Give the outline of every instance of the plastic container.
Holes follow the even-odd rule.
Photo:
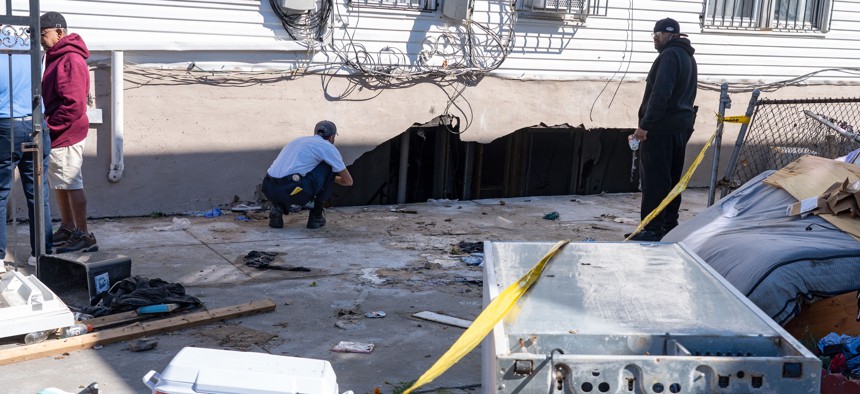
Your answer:
[[[173,394],[219,393],[239,394],[291,394],[295,393],[312,394],[338,394],[338,387],[334,371],[328,361],[257,353],[189,347],[184,347],[169,363],[161,374],[151,370],[141,379],[154,393]]]
[[[628,140],[629,144],[631,150],[634,151],[638,150],[640,145],[640,141],[638,138],[630,136],[632,137]]]
[[[48,330],[55,330],[60,327],[68,326],[74,323],[72,312],[53,292],[34,275],[26,276],[16,271],[12,271],[5,274],[0,282],[0,338],[22,335]]]
[[[25,335],[24,342],[28,345],[33,344],[40,343],[46,340],[53,332],[53,330],[46,330],[44,331],[38,331],[29,333]]]
[[[92,331],[92,325],[80,323],[77,323],[70,326],[62,329],[60,335],[61,338],[66,338],[85,334]]]

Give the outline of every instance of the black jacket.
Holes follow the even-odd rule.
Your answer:
[[[647,131],[651,134],[670,134],[678,132],[689,132],[692,128],[695,118],[694,102],[697,90],[697,64],[693,55],[695,51],[687,38],[675,38],[667,43],[660,51],[648,74],[644,96],[639,111],[639,127]]]

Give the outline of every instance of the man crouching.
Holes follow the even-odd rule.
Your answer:
[[[269,215],[269,226],[275,228],[283,228],[283,215],[288,213],[289,205],[304,205],[313,199],[314,205],[308,217],[307,229],[315,229],[325,226],[324,204],[331,196],[334,183],[344,186],[352,186],[353,180],[344,163],[341,154],[334,146],[337,133],[335,123],[324,120],[317,123],[314,129],[314,135],[297,138],[284,147],[267,171],[262,184],[262,191],[272,205]]]

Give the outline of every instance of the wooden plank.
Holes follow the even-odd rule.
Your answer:
[[[275,310],[276,306],[272,300],[259,300],[248,303],[205,311],[142,323],[138,322],[127,326],[99,331],[79,336],[48,341],[36,344],[7,349],[0,351],[0,365],[5,365],[62,353],[91,348],[96,345],[103,345],[156,334],[203,325],[213,322],[236,318]]]
[[[139,316],[136,311],[129,311],[98,317],[84,321],[84,323],[92,325],[93,329],[96,330],[126,323],[130,323],[151,318],[154,316]]]
[[[803,305],[800,313],[785,326],[786,330],[796,338],[803,340],[810,339],[817,340],[832,332],[854,336],[860,335],[860,322],[856,321],[858,312],[857,292],[852,292],[824,299],[808,305]]]
[[[414,314],[411,316],[425,320],[432,321],[448,325],[464,328],[469,328],[473,322],[471,321],[457,318],[440,314],[433,312],[427,311],[423,311]]]

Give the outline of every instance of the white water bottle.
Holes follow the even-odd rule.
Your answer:
[[[640,140],[634,136],[631,136],[628,141],[629,141],[629,145],[631,150],[634,151],[638,150],[640,144]]]

